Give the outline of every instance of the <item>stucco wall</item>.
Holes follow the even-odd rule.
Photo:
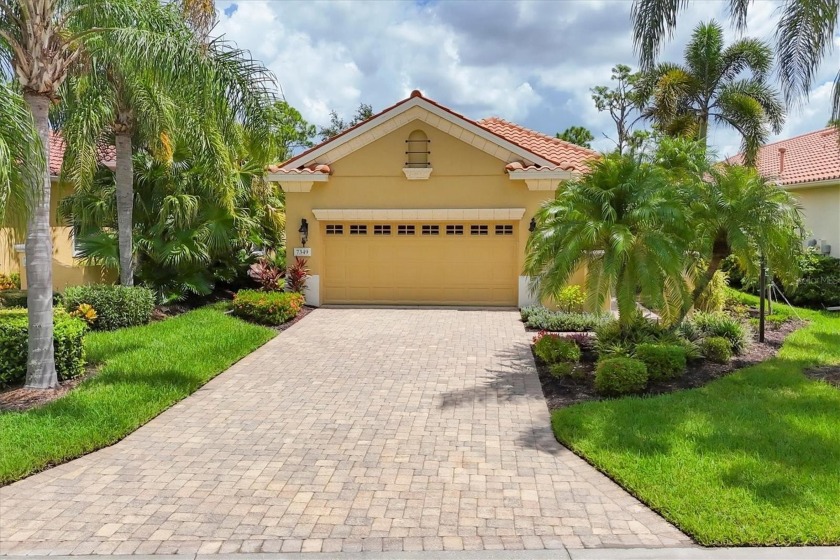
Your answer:
[[[831,247],[831,256],[840,258],[840,184],[834,186],[815,188],[790,190],[803,207],[806,228],[809,232],[809,239],[813,237],[820,241],[825,240]]]
[[[437,208],[524,208],[525,212],[518,224],[518,256],[517,269],[522,271],[529,223],[541,203],[555,196],[553,191],[529,191],[524,181],[512,181],[505,170],[506,162],[417,119],[396,129],[379,139],[332,163],[332,175],[326,183],[315,182],[310,192],[287,192],[286,201],[288,263],[293,261],[292,249],[301,245],[298,230],[303,217],[310,223],[308,246],[312,248],[312,257],[307,260],[313,275],[323,275],[324,239],[322,229],[311,210],[317,209],[380,208],[432,209]],[[406,140],[411,132],[420,129],[430,140],[430,162],[433,170],[429,179],[409,181],[402,171],[406,158]],[[580,282],[580,274],[574,281]]]

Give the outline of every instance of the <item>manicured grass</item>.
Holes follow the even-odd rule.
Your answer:
[[[189,395],[232,364],[269,340],[276,334],[273,330],[250,324],[226,315],[217,307],[200,309],[157,323],[109,332],[95,332],[86,336],[85,343],[89,362],[102,364],[100,373],[65,396],[42,407],[24,412],[0,413],[0,483],[8,483],[50,466],[75,458],[118,441],[178,401]]]
[[[840,364],[840,315],[796,309],[811,324],[789,336],[778,357],[697,389],[650,398],[630,398],[582,404],[553,412],[552,425],[557,438],[704,545],[735,545],[840,544],[840,390],[825,383],[807,379],[802,370],[819,365]],[[756,297],[739,295],[746,302],[755,303]],[[777,306],[779,313],[791,313],[791,308]]]

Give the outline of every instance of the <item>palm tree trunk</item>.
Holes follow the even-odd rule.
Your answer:
[[[693,290],[690,305],[684,307],[674,325],[678,325],[681,323],[703,293],[720,267],[722,261],[730,255],[731,251],[728,244],[725,239],[718,238],[714,241],[712,256],[707,267],[705,272],[698,278]]]
[[[131,134],[124,132],[115,134],[116,160],[116,192],[120,272],[120,284],[132,287],[134,275],[133,230],[133,177],[132,144]]]
[[[51,180],[48,162],[50,152],[48,115],[50,100],[44,96],[28,93],[23,96],[29,107],[43,145],[46,164],[43,179],[31,187],[38,191],[37,203],[29,219],[25,243],[25,266],[27,278],[28,334],[28,355],[26,379],[26,388],[52,388],[58,383],[55,365],[53,339],[53,307],[52,258],[53,252],[50,222],[50,208]]]

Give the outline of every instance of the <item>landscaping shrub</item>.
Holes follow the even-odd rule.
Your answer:
[[[0,306],[9,308],[14,307],[18,307],[27,308],[27,292],[24,290],[11,289],[0,291]]]
[[[597,363],[595,378],[595,387],[601,393],[609,395],[618,395],[638,392],[644,389],[648,381],[648,372],[645,363],[637,359],[622,357],[615,357],[601,360]]]
[[[0,310],[0,387],[25,381],[27,362],[28,318],[26,309]],[[84,372],[85,357],[83,339],[87,326],[82,320],[72,317],[63,312],[59,311],[54,314],[54,344],[55,362],[59,380],[65,380],[79,375]]]
[[[307,279],[309,276],[310,272],[308,268],[306,259],[297,257],[294,264],[288,268],[286,275],[286,285],[291,292],[299,293],[303,293],[305,288]]]
[[[547,331],[562,332],[583,332],[592,331],[602,324],[608,321],[609,317],[603,314],[556,311],[552,311],[540,306],[522,309],[521,314],[528,327]]]
[[[732,356],[732,349],[730,341],[723,337],[712,336],[703,339],[700,346],[703,354],[706,358],[714,362],[721,363],[728,363]]]
[[[286,284],[284,277],[284,270],[276,266],[267,258],[263,257],[249,267],[248,276],[258,283],[264,291],[282,291]]]
[[[704,338],[711,337],[722,337],[727,339],[730,343],[732,351],[736,354],[740,354],[748,348],[752,338],[752,333],[747,323],[723,313],[708,313],[698,312],[693,314],[690,320],[694,325],[702,334]]]
[[[542,332],[534,338],[534,352],[540,359],[548,364],[552,364],[560,362],[579,362],[581,355],[581,351],[577,344],[558,335]]]
[[[552,376],[559,379],[560,378],[568,377],[572,376],[575,368],[575,364],[570,362],[557,362],[549,365],[549,371]]]
[[[577,285],[568,285],[562,289],[555,299],[557,306],[567,312],[579,312],[583,310],[583,305],[585,301],[585,294],[582,288]]]
[[[4,291],[16,289],[19,289],[19,284],[16,284],[11,276],[6,274],[0,273],[0,291]]]
[[[616,356],[630,356],[638,344],[658,342],[667,340],[673,342],[675,337],[669,330],[656,322],[644,317],[639,312],[626,325],[622,326],[617,319],[610,320],[596,328],[595,350],[601,358]]]
[[[685,350],[682,346],[670,344],[644,343],[636,345],[634,357],[646,365],[649,376],[651,380],[671,379],[679,377],[685,372],[687,359]]]
[[[236,295],[233,301],[233,311],[234,315],[260,323],[270,325],[279,325],[297,316],[305,301],[302,294],[294,292],[268,292],[253,290],[240,290]]]
[[[806,252],[801,262],[802,276],[795,288],[785,288],[784,292],[793,305],[812,307],[820,309],[824,306],[840,306],[840,260],[831,256],[821,255],[812,249]]]
[[[101,284],[68,287],[64,294],[64,305],[68,312],[76,312],[83,303],[92,307],[97,318],[92,322],[92,327],[97,330],[110,330],[144,324],[150,322],[155,303],[155,296],[152,290],[142,287]]]
[[[717,270],[713,276],[710,282],[695,303],[695,308],[700,311],[709,312],[719,312],[723,310],[727,298],[728,276],[726,272],[722,270]]]

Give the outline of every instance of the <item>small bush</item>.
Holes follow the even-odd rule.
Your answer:
[[[709,313],[697,312],[691,317],[691,321],[694,325],[702,334],[704,338],[711,337],[722,337],[727,339],[730,343],[732,351],[736,354],[740,354],[748,348],[752,338],[752,333],[747,323],[745,323],[724,313]]]
[[[701,349],[704,356],[711,361],[719,363],[728,363],[733,354],[731,344],[727,338],[713,336],[704,339],[701,343]]]
[[[25,381],[27,361],[28,323],[27,311],[23,309],[0,310],[0,387]],[[64,380],[80,375],[84,370],[85,358],[83,338],[88,326],[81,320],[72,317],[63,312],[59,311],[54,314],[54,351],[56,368],[59,380]]]
[[[713,276],[710,282],[695,303],[695,308],[700,311],[709,312],[719,312],[723,310],[727,298],[728,276],[726,272],[722,270],[717,270]]]
[[[567,312],[579,312],[583,310],[583,305],[585,301],[585,294],[582,288],[577,285],[568,285],[561,289],[559,293],[555,299],[558,306],[559,307]]]
[[[16,284],[11,275],[0,273],[0,291],[4,291],[16,289],[19,289],[19,284]]]
[[[303,306],[305,300],[302,294],[294,292],[268,292],[253,290],[240,290],[236,295],[232,303],[234,315],[256,322],[269,325],[279,325],[297,316]]]
[[[635,349],[634,357],[639,360],[645,363],[650,379],[654,380],[667,379],[671,379],[679,377],[685,372],[687,359],[685,349],[678,345],[649,343],[643,343],[637,345]]]
[[[823,307],[840,306],[840,259],[827,255],[822,255],[814,249],[807,250],[800,263],[802,271],[802,276],[796,286],[790,289],[785,286],[784,291],[793,305],[799,306],[812,307],[819,309]]]
[[[11,289],[0,291],[0,306],[9,308],[18,307],[27,308],[27,292],[24,290]]]
[[[553,377],[558,378],[570,377],[573,375],[575,364],[568,362],[558,362],[550,365],[549,368],[550,373]]]
[[[595,331],[596,335],[595,350],[601,358],[616,356],[630,356],[638,344],[665,341],[673,341],[674,335],[658,323],[644,317],[640,314],[636,314],[627,324],[621,325],[617,319],[610,320],[599,326]]]
[[[69,312],[77,311],[82,304],[86,304],[93,308],[97,317],[91,326],[97,330],[111,330],[145,324],[150,321],[154,309],[155,299],[154,292],[148,288],[142,287],[101,284],[68,287],[65,291],[64,296],[65,309]]]
[[[560,362],[579,362],[581,355],[581,351],[577,344],[558,335],[542,332],[534,338],[534,352],[541,360],[548,364],[554,364]]]
[[[298,293],[303,293],[306,285],[307,279],[310,274],[306,259],[297,257],[294,264],[287,269],[286,276],[286,285],[291,292]]]
[[[639,392],[644,389],[648,381],[648,373],[646,365],[641,361],[633,358],[615,357],[599,361],[596,368],[595,381],[595,387],[601,393],[609,395],[618,395]]]
[[[609,320],[609,317],[603,314],[554,311],[549,310],[544,307],[532,307],[522,309],[521,314],[528,327],[547,331],[560,332],[583,332],[592,331]]]

